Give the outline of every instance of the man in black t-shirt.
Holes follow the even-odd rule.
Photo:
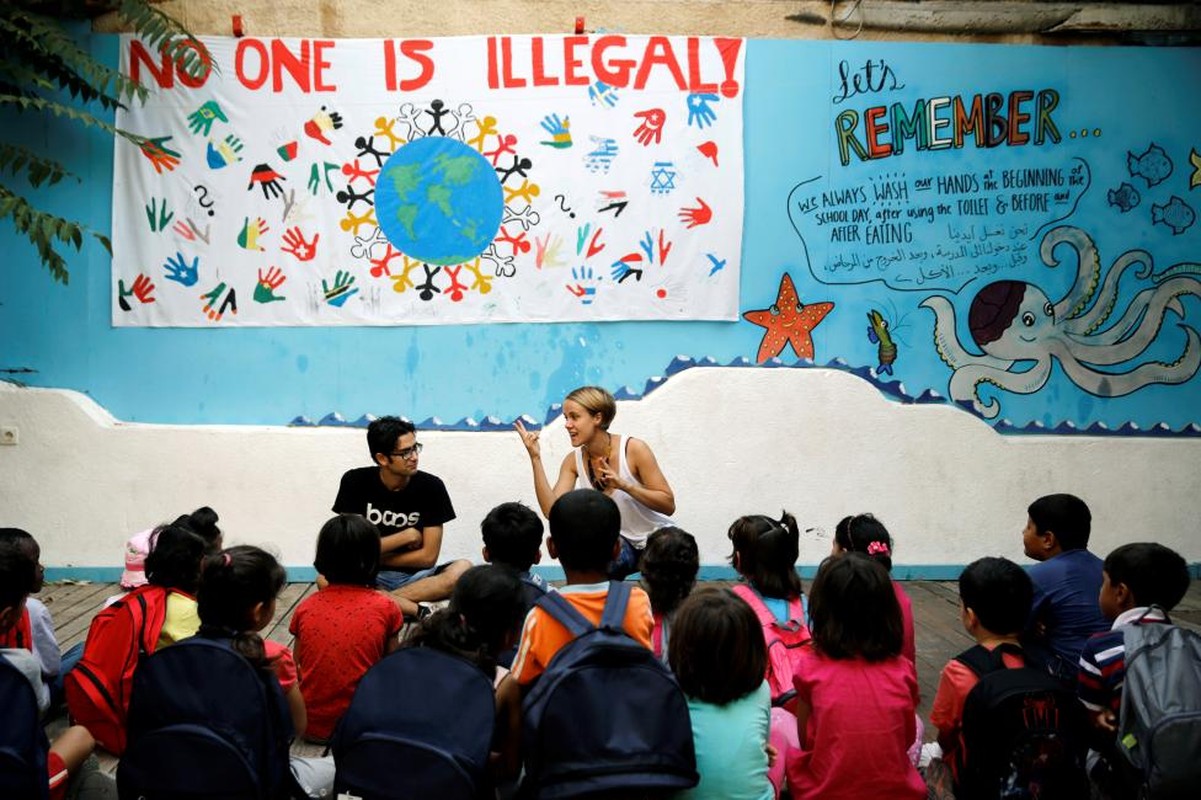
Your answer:
[[[367,431],[367,440],[375,465],[349,470],[343,476],[333,508],[333,512],[360,514],[379,528],[381,539],[381,568],[377,580],[377,586],[414,603],[447,599],[460,575],[472,565],[463,559],[438,565],[444,524],[456,517],[444,483],[434,475],[417,470],[422,445],[416,441],[416,430],[412,423],[393,416],[387,416],[371,421]]]

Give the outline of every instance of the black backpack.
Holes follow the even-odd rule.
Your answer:
[[[49,745],[42,726],[35,692],[26,676],[6,659],[0,655],[0,732],[0,798],[26,798],[44,800],[48,797],[47,757]]]
[[[523,702],[523,751],[528,792],[541,800],[607,793],[620,794],[675,791],[695,786],[699,780],[687,702],[673,675],[648,649],[630,637],[622,628],[631,587],[629,583],[612,581],[599,627],[587,620],[559,592],[546,593],[536,605],[568,629],[573,637],[552,659]]]
[[[1023,654],[1020,647],[1005,642],[991,651],[979,644],[955,657],[980,677],[965,699],[962,728],[964,745],[960,755],[956,796],[978,800],[1079,800],[1090,797],[1084,762],[1086,748],[1084,710],[1074,695],[1046,672],[1029,666],[1006,668],[1002,653]]]
[[[404,648],[384,658],[365,673],[330,742],[336,765],[334,796],[348,795],[365,800],[392,800],[430,798],[441,800],[469,800],[494,796],[486,773],[495,722],[495,701],[492,683],[478,666],[460,657],[428,647]]]
[[[118,792],[122,800],[217,800],[275,800],[297,795],[288,763],[293,727],[278,680],[262,673],[232,648],[230,640],[193,636],[142,659],[134,675],[128,717],[128,743],[117,769]]]

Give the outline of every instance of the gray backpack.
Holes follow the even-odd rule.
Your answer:
[[[1201,784],[1201,634],[1169,624],[1148,623],[1127,626],[1124,630],[1125,656],[1125,675],[1118,730],[1118,745],[1138,789],[1138,796],[1150,800],[1166,800],[1170,798],[1197,798]]]

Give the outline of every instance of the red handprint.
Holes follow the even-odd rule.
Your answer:
[[[687,229],[706,224],[712,220],[712,210],[701,197],[695,197],[699,207],[694,208],[682,207],[678,214]]]
[[[297,225],[286,231],[282,238],[284,246],[280,249],[292,255],[299,261],[303,262],[312,260],[316,255],[318,242],[320,234],[316,233],[311,241],[306,240],[302,231]]]
[[[634,132],[635,137],[643,146],[648,146],[653,142],[657,144],[661,142],[662,131],[666,118],[666,114],[664,110],[657,108],[653,108],[633,113],[635,117],[644,120]]]

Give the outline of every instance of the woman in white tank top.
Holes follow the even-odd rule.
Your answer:
[[[531,460],[536,496],[545,517],[556,499],[574,488],[595,488],[610,496],[620,509],[622,553],[610,568],[611,578],[620,579],[635,571],[647,538],[656,529],[675,524],[669,515],[675,512],[674,495],[649,446],[643,441],[609,432],[609,427],[616,413],[616,401],[609,392],[600,387],[586,386],[573,390],[563,402],[563,414],[573,451],[565,456],[555,485],[550,484],[541,459],[538,431],[527,430],[519,419],[515,424]]]

